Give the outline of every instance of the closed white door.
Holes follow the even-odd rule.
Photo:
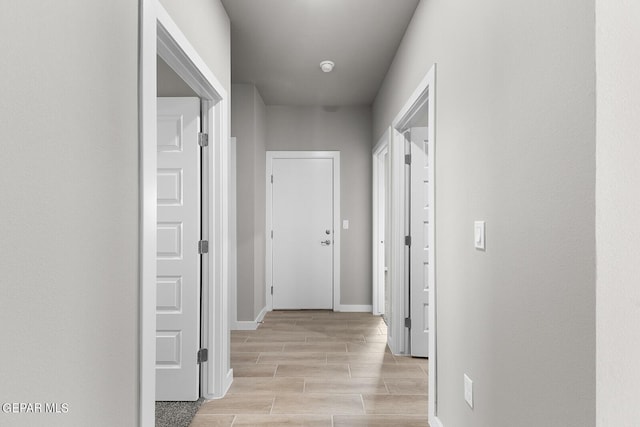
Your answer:
[[[158,128],[157,189],[158,193],[157,230],[157,322],[156,345],[156,401],[193,401],[199,399],[199,367],[197,360],[200,337],[200,256],[197,251],[200,238],[200,156],[198,142],[200,103],[199,98],[158,98]]]
[[[274,158],[271,163],[273,180],[272,184],[272,275],[273,295],[272,300],[274,309],[333,309],[333,253],[334,249],[333,200],[333,160],[326,158]]]
[[[410,132],[411,146],[411,208],[410,285],[411,339],[411,355],[418,357],[427,357],[429,344],[429,268],[430,232],[431,234],[430,217],[429,152],[428,133],[426,127],[413,127]]]

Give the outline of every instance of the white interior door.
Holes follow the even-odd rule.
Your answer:
[[[411,323],[411,355],[418,357],[427,357],[429,345],[429,255],[430,245],[429,235],[431,231],[429,211],[430,207],[429,162],[429,153],[428,132],[426,127],[413,127],[410,132],[411,146],[411,236],[410,259],[410,301]]]
[[[333,160],[329,158],[274,158],[271,163],[273,180],[272,184],[272,289],[273,293],[272,300],[274,309],[333,309],[333,257],[334,245]]]
[[[157,188],[158,192],[157,231],[157,285],[156,380],[156,401],[193,401],[199,399],[199,367],[197,360],[200,337],[200,256],[197,251],[200,238],[200,150],[198,144],[200,102],[199,98],[159,98],[157,106],[158,112],[158,159]]]

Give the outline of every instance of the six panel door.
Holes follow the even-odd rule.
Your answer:
[[[200,343],[200,256],[197,251],[200,238],[200,162],[198,141],[200,106],[199,98],[158,98],[158,120],[157,219],[157,297],[156,311],[157,323],[156,346],[156,401],[193,401],[199,399],[199,366],[197,362],[197,354]]]

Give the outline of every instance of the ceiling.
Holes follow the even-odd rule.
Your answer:
[[[326,106],[371,105],[391,63],[419,0],[222,0],[231,22],[232,83],[255,83],[266,105],[317,105]],[[328,59],[337,63],[333,72],[327,74],[320,71],[319,62]]]

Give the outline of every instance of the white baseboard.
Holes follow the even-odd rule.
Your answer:
[[[444,427],[442,423],[437,416],[436,416],[429,418],[429,425],[432,427]]]
[[[254,321],[235,321],[230,327],[231,330],[256,330],[259,324]]]
[[[234,369],[230,368],[227,374],[225,379],[225,383],[223,387],[224,393],[223,392],[223,397],[226,395],[233,382],[233,370]]]
[[[267,312],[269,311],[267,307],[265,306],[261,311],[256,318],[255,322],[257,323],[261,323],[263,320]]]
[[[210,396],[205,398],[207,400],[216,400],[221,399],[225,397],[232,384],[234,378],[233,377],[233,369],[230,368],[227,373],[224,379],[223,380],[222,388],[223,392],[219,395]]]
[[[231,330],[256,330],[268,311],[267,307],[264,307],[258,315],[255,320],[251,321],[236,321],[231,324],[230,327]]]
[[[367,312],[371,313],[373,308],[372,305],[341,305],[334,311],[343,312]]]

